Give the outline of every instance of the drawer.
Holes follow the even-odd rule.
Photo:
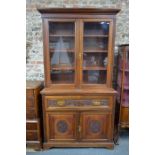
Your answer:
[[[45,99],[45,103],[46,109],[57,108],[61,107],[60,108],[64,107],[68,108],[75,107],[79,108],[82,107],[88,108],[93,107],[97,107],[112,108],[113,102],[113,98],[108,96],[106,97],[99,96],[93,97],[76,97],[78,96],[72,97],[66,97],[68,96],[62,97],[56,97],[46,96]]]
[[[39,125],[39,122],[26,122],[26,130],[37,130]]]
[[[27,97],[32,96],[34,96],[34,92],[33,89],[26,89],[26,95]]]
[[[30,108],[26,108],[26,119],[33,119],[37,118],[37,114],[35,110],[36,109]]]
[[[26,99],[26,107],[33,108],[35,108],[34,101],[34,96],[27,96]]]
[[[39,140],[38,133],[37,131],[27,131],[26,134],[26,140],[29,141],[35,141]]]

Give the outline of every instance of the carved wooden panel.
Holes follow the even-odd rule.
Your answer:
[[[68,124],[65,120],[61,120],[57,122],[56,127],[58,131],[58,132],[63,133],[67,132],[68,128]]]
[[[88,123],[89,128],[92,133],[97,133],[101,131],[101,122],[98,120],[93,120],[89,121],[89,125]]]
[[[63,100],[49,99],[48,102],[48,107],[55,107],[70,106],[108,106],[109,102],[109,100],[107,99],[81,99],[83,100],[79,99],[78,100],[74,99],[68,100]]]
[[[99,113],[95,112],[85,112],[81,113],[81,127],[82,125],[81,139],[85,139],[84,140],[88,139],[97,140],[108,139],[109,137],[109,130],[111,130],[110,128],[111,118],[109,114],[105,114],[98,112]]]
[[[77,120],[77,116],[76,113],[72,112],[65,112],[61,113],[57,112],[51,112],[53,113],[48,113],[48,124],[47,122],[48,138],[50,140],[72,140],[76,139]]]

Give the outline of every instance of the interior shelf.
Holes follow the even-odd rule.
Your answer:
[[[66,67],[68,66],[64,67],[65,66],[55,67],[51,66],[51,70],[74,70],[76,68],[74,67],[70,66]]]
[[[102,49],[84,49],[84,52],[87,53],[108,53],[108,50]]]
[[[124,69],[125,72],[129,72],[129,69]],[[123,69],[121,68],[118,69],[121,71],[123,71]]]
[[[58,49],[50,48],[50,52],[73,52],[74,54],[75,50],[73,49]]]
[[[89,67],[91,66],[87,66],[82,68],[84,69],[82,70],[107,70],[107,68],[98,66],[93,66]]]
[[[128,102],[124,102],[126,103],[121,104],[121,107],[128,108],[129,107],[129,103]]]
[[[49,34],[50,37],[74,37],[76,35],[72,34]]]
[[[108,35],[98,35],[96,34],[94,35],[90,34],[92,35],[86,34],[84,34],[84,37],[108,37]]]
[[[123,89],[125,90],[129,90],[129,86],[125,86],[124,84]],[[121,88],[120,84],[118,82],[117,86],[120,88]]]

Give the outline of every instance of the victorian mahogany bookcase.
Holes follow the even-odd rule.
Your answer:
[[[45,83],[45,88],[41,91],[43,104],[44,141],[43,145],[44,148],[59,147],[101,147],[114,148],[114,126],[115,98],[116,92],[112,87],[113,57],[115,34],[115,30],[116,14],[120,11],[118,9],[70,8],[40,8],[37,10],[41,13],[43,24],[44,61]]]

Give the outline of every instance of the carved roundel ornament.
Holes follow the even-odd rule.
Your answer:
[[[97,133],[101,131],[101,125],[100,121],[96,120],[91,120],[89,123],[89,128],[92,133]]]
[[[68,129],[68,125],[66,121],[62,120],[61,120],[57,122],[56,127],[57,125],[57,130],[61,133],[65,133]]]

